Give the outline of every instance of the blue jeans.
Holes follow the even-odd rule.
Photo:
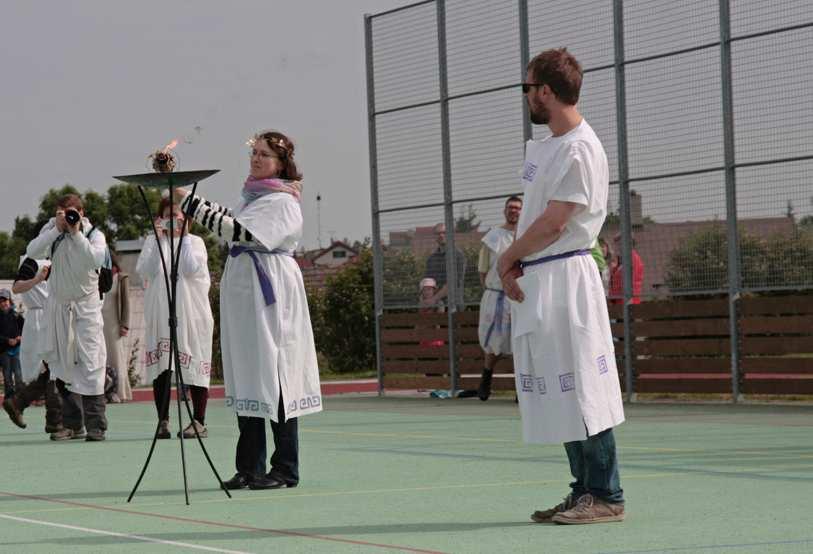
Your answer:
[[[23,383],[19,356],[11,356],[6,352],[0,354],[0,367],[2,365],[4,382],[4,397],[9,398],[14,397],[16,387],[22,389]]]
[[[607,429],[583,441],[568,442],[564,444],[568,457],[572,474],[575,480],[570,484],[573,495],[577,497],[589,493],[595,497],[611,503],[623,503],[624,499],[620,481],[613,429]]]

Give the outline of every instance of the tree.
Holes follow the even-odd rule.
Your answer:
[[[743,288],[767,288],[777,286],[809,286],[813,284],[813,235],[806,233],[797,233],[791,236],[777,235],[764,239],[758,238],[741,230],[739,232],[739,243],[742,284]],[[696,232],[686,239],[680,247],[671,252],[666,271],[666,283],[672,292],[723,290],[728,289],[728,254],[727,235],[723,226],[716,226]]]
[[[335,372],[348,372],[375,368],[375,323],[373,269],[373,257],[371,249],[365,247],[360,253],[357,261],[345,265],[335,274],[327,278],[324,289],[319,292],[312,290],[308,293],[311,318],[317,348],[327,359],[330,369]]]

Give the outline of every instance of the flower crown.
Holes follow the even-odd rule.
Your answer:
[[[288,147],[283,139],[276,137],[272,137],[268,138],[261,134],[257,134],[250,138],[246,143],[250,147],[254,147],[260,139],[265,139],[272,146],[276,146],[280,148],[284,151],[286,155],[290,155],[290,148]]]

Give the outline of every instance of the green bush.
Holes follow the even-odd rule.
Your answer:
[[[308,291],[308,300],[317,349],[327,360],[330,370],[339,373],[373,369],[375,365],[375,326],[373,272],[373,258],[371,250],[365,247],[361,249],[358,261],[346,265],[335,274],[327,278],[324,289]]]

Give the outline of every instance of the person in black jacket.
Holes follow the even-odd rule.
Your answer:
[[[22,387],[22,377],[18,353],[21,340],[22,323],[20,316],[13,310],[11,302],[11,292],[7,289],[1,289],[0,294],[0,365],[3,369],[4,387],[4,398],[12,398],[16,387]]]

